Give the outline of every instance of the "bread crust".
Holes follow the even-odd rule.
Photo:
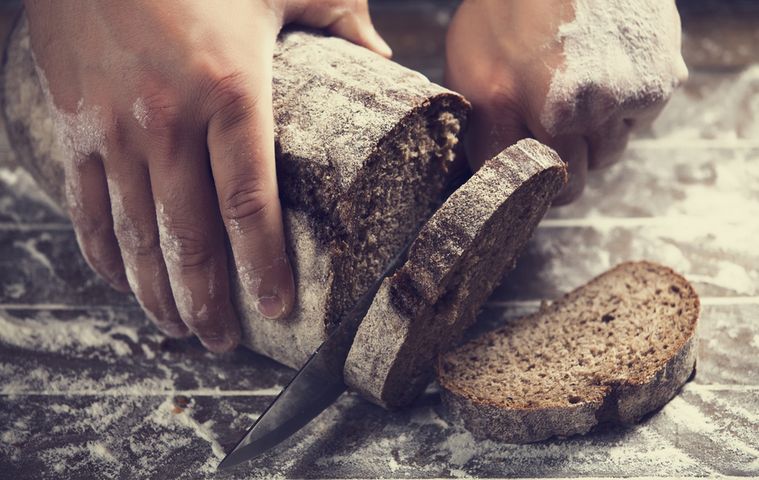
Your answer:
[[[389,409],[406,405],[421,393],[432,377],[432,364],[436,355],[458,339],[466,328],[474,322],[478,310],[506,272],[513,268],[516,257],[567,178],[565,166],[553,151],[534,140],[522,140],[485,164],[471,179],[454,193],[424,226],[410,248],[408,258],[396,274],[384,281],[377,296],[360,326],[345,366],[346,383],[371,401]],[[496,225],[508,221],[511,230]]]
[[[646,376],[629,378],[624,381],[603,382],[602,394],[595,398],[583,399],[575,405],[552,408],[509,408],[476,398],[476,393],[462,388],[443,371],[444,356],[440,357],[436,364],[437,378],[443,390],[442,398],[446,410],[453,420],[465,426],[477,439],[489,439],[512,443],[529,443],[544,440],[555,436],[562,437],[585,434],[601,424],[628,425],[638,422],[646,415],[664,406],[692,376],[695,370],[697,351],[697,323],[699,318],[700,304],[697,294],[688,281],[670,268],[649,262],[624,262],[603,275],[635,265],[641,265],[656,269],[661,275],[669,277],[688,293],[683,297],[695,301],[696,314],[690,321],[691,330],[682,340],[668,360]],[[567,294],[547,308],[560,309],[563,302],[581,296],[584,285]],[[542,315],[542,310],[528,317]]]

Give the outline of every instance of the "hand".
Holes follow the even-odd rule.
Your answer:
[[[243,288],[256,299],[261,314],[272,319],[287,315],[295,301],[293,279],[285,248],[275,169],[272,100],[272,60],[276,37],[283,23],[296,22],[327,30],[388,56],[390,51],[371,26],[366,1],[268,0],[227,0],[219,3],[200,0],[153,1],[149,0],[87,2],[26,0],[33,49],[42,81],[53,109],[58,136],[68,157],[65,173],[68,209],[84,256],[95,271],[118,290],[132,290],[148,315],[168,336],[184,336],[192,332],[212,351],[232,350],[241,336],[239,322],[231,302],[226,240],[228,236]]]
[[[447,37],[446,81],[451,88],[460,92],[472,102],[474,109],[467,141],[470,165],[474,169],[504,148],[525,137],[532,137],[554,148],[568,166],[570,176],[567,188],[554,200],[557,205],[577,198],[584,186],[587,170],[607,165],[617,160],[625,147],[632,127],[650,122],[666,103],[675,87],[687,79],[687,70],[680,53],[680,20],[673,0],[644,0],[632,3],[615,0],[464,0],[453,18]]]

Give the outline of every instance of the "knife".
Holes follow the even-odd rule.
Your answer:
[[[308,423],[334,402],[347,388],[343,376],[343,368],[359,325],[366,314],[384,279],[393,274],[403,261],[416,235],[413,235],[403,248],[391,261],[380,276],[371,286],[350,311],[343,315],[338,327],[317,349],[303,366],[250,428],[229,454],[220,463],[216,469],[226,469],[255,458],[282,442]]]

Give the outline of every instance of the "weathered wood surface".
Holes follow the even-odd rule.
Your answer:
[[[46,207],[13,169],[0,170],[0,476],[12,478],[120,478],[396,477],[513,476],[523,477],[759,475],[759,262],[757,258],[759,151],[757,114],[749,69],[743,72],[692,71],[691,83],[674,98],[650,133],[633,141],[621,164],[593,175],[587,193],[574,205],[554,210],[538,230],[509,285],[503,286],[482,312],[479,330],[497,325],[506,318],[536,309],[540,300],[571,289],[621,260],[646,258],[671,264],[693,282],[703,300],[697,375],[674,401],[636,427],[599,432],[586,437],[519,446],[475,442],[469,434],[450,425],[441,415],[438,397],[432,392],[407,411],[389,413],[348,394],[277,453],[230,474],[213,474],[221,449],[229,449],[256,414],[260,413],[292,372],[244,349],[222,357],[206,354],[196,342],[169,342],[156,333],[131,301],[120,302],[85,269],[69,226]],[[402,45],[424,46],[415,41],[451,11],[428,3],[416,9],[410,2],[395,2],[377,17],[392,20],[400,14],[417,29],[389,38],[398,56],[417,62],[431,77],[441,69],[421,52],[400,49]],[[16,334],[23,326],[36,330],[42,324],[52,331],[53,343]],[[719,61],[721,49],[709,61]]]

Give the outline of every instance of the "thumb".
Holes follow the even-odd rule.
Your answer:
[[[363,1],[354,2],[356,5],[353,10],[340,16],[336,21],[327,27],[330,32],[367,48],[387,58],[392,57],[392,51],[389,46],[376,30],[370,17],[367,2]]]
[[[375,29],[370,17],[367,0],[348,0],[325,2],[314,0],[296,0],[291,5],[285,16],[286,23],[292,22],[316,28],[325,29],[335,35],[367,48],[387,58],[392,57],[392,50]]]

